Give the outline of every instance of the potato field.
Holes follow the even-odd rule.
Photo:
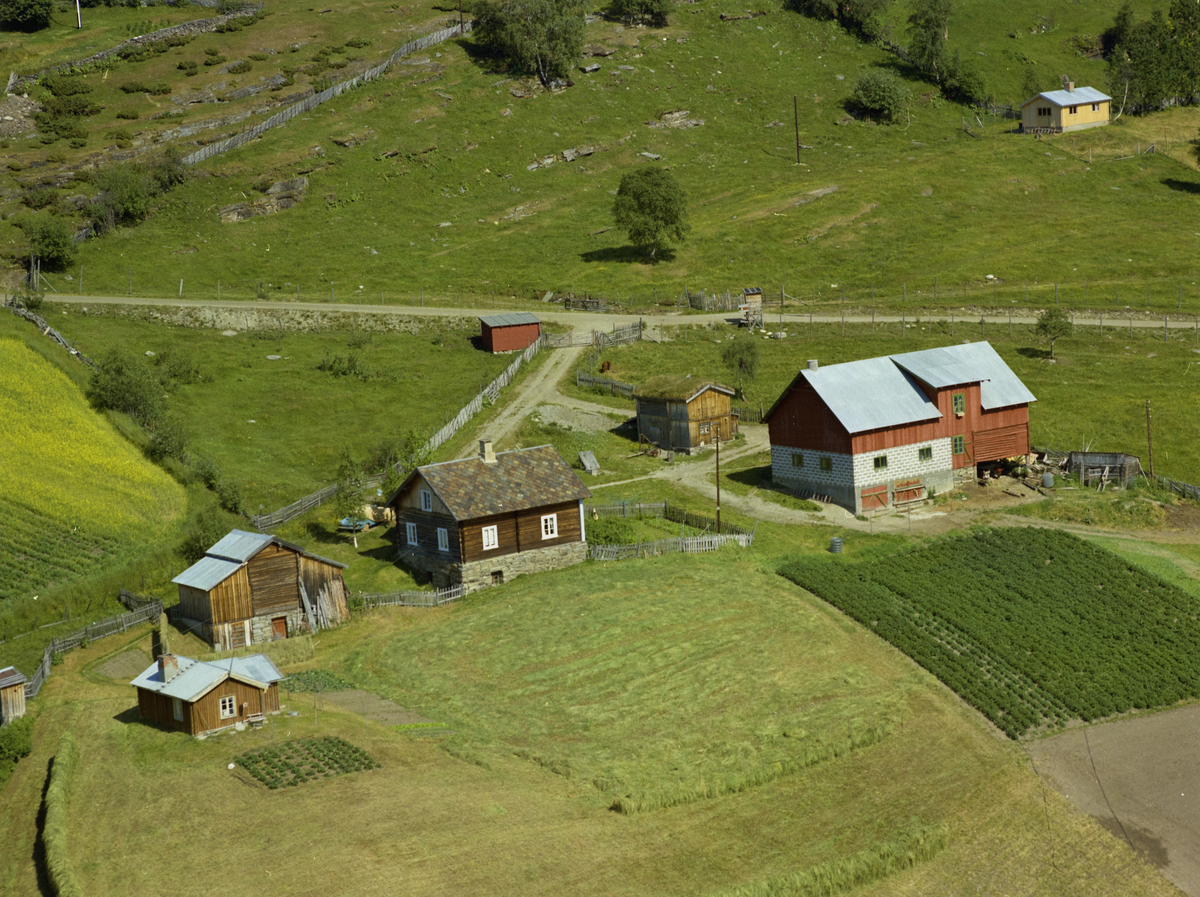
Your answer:
[[[968,536],[951,536],[890,557],[858,563],[847,557],[806,558],[785,564],[779,572],[868,627],[927,669],[1013,738],[1074,719],[1087,721],[1135,709],[1160,707],[1200,695],[1200,607],[1192,595],[1067,532],[1024,528],[983,530]]]

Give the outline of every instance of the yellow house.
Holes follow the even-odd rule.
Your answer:
[[[1109,119],[1111,98],[1092,87],[1076,88],[1073,82],[1065,82],[1065,89],[1041,93],[1022,104],[1022,133],[1058,133],[1108,125]]]

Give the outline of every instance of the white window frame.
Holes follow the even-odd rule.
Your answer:
[[[233,695],[229,695],[220,697],[220,719],[232,719],[237,717],[237,698]]]
[[[173,700],[173,716],[176,721],[184,721],[183,708],[183,703],[181,699],[176,697],[171,700]]]
[[[412,522],[406,522],[406,545],[413,547],[419,545],[417,524]]]
[[[481,531],[482,539],[482,546],[483,550],[493,550],[498,548],[498,525],[484,526]]]
[[[542,515],[541,519],[541,531],[543,540],[558,538],[557,514]]]
[[[423,512],[431,512],[433,509],[432,493],[427,490],[419,490],[420,498],[420,507]]]
[[[437,543],[439,551],[448,552],[449,550],[449,545],[448,530],[442,526],[437,529]]]
[[[703,435],[708,435],[711,431],[711,422],[704,421],[699,423],[699,433]]]

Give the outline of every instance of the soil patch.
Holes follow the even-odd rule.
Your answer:
[[[1200,730],[1200,704],[1173,710],[1076,729],[1029,744],[1029,753],[1040,776],[1117,837],[1129,841],[1143,859],[1159,868],[1165,876],[1190,896],[1200,897],[1200,767],[1195,758],[1195,739]]]
[[[95,668],[98,673],[107,677],[126,681],[131,680],[145,671],[151,662],[150,656],[144,651],[136,649],[129,649],[106,660]]]
[[[616,427],[628,417],[621,415],[609,416],[605,414],[557,405],[542,405],[537,408],[536,413],[544,423],[552,423],[570,429],[587,433],[606,432]]]
[[[349,689],[342,691],[330,691],[322,693],[322,699],[343,709],[358,713],[368,719],[389,726],[404,725],[432,724],[436,722],[393,702],[361,689]]]

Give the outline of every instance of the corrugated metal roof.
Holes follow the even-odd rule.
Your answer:
[[[887,357],[862,360],[822,367],[815,371],[804,369],[801,373],[850,434],[930,420],[940,419],[941,415],[936,406],[912,379]]]
[[[1026,105],[1040,98],[1060,107],[1088,104],[1105,101],[1109,101],[1113,98],[1090,86],[1088,87],[1076,87],[1073,91],[1061,90],[1043,92],[1032,98],[1021,105]]]
[[[175,577],[171,582],[208,592],[235,572],[243,565],[239,562],[206,556]]]
[[[917,378],[935,388],[979,382],[981,386],[981,403],[984,410],[989,410],[1037,401],[1035,397],[988,343],[984,341],[932,349],[890,356],[891,360]]]
[[[270,534],[252,533],[235,528],[205,552],[209,556],[238,561],[244,563],[253,557],[274,540]]]
[[[11,666],[0,670],[0,688],[10,687],[21,684],[27,681],[27,677],[21,673],[14,667]]]
[[[491,327],[498,327],[531,324],[541,324],[540,319],[531,313],[525,312],[517,312],[486,316],[481,316],[479,321]]]
[[[179,655],[175,655],[180,671],[165,683],[157,661],[129,684],[166,696],[188,701],[197,700],[221,682],[231,676],[257,684],[268,685],[284,678],[266,655],[257,654],[243,657],[211,662],[199,661]]]

